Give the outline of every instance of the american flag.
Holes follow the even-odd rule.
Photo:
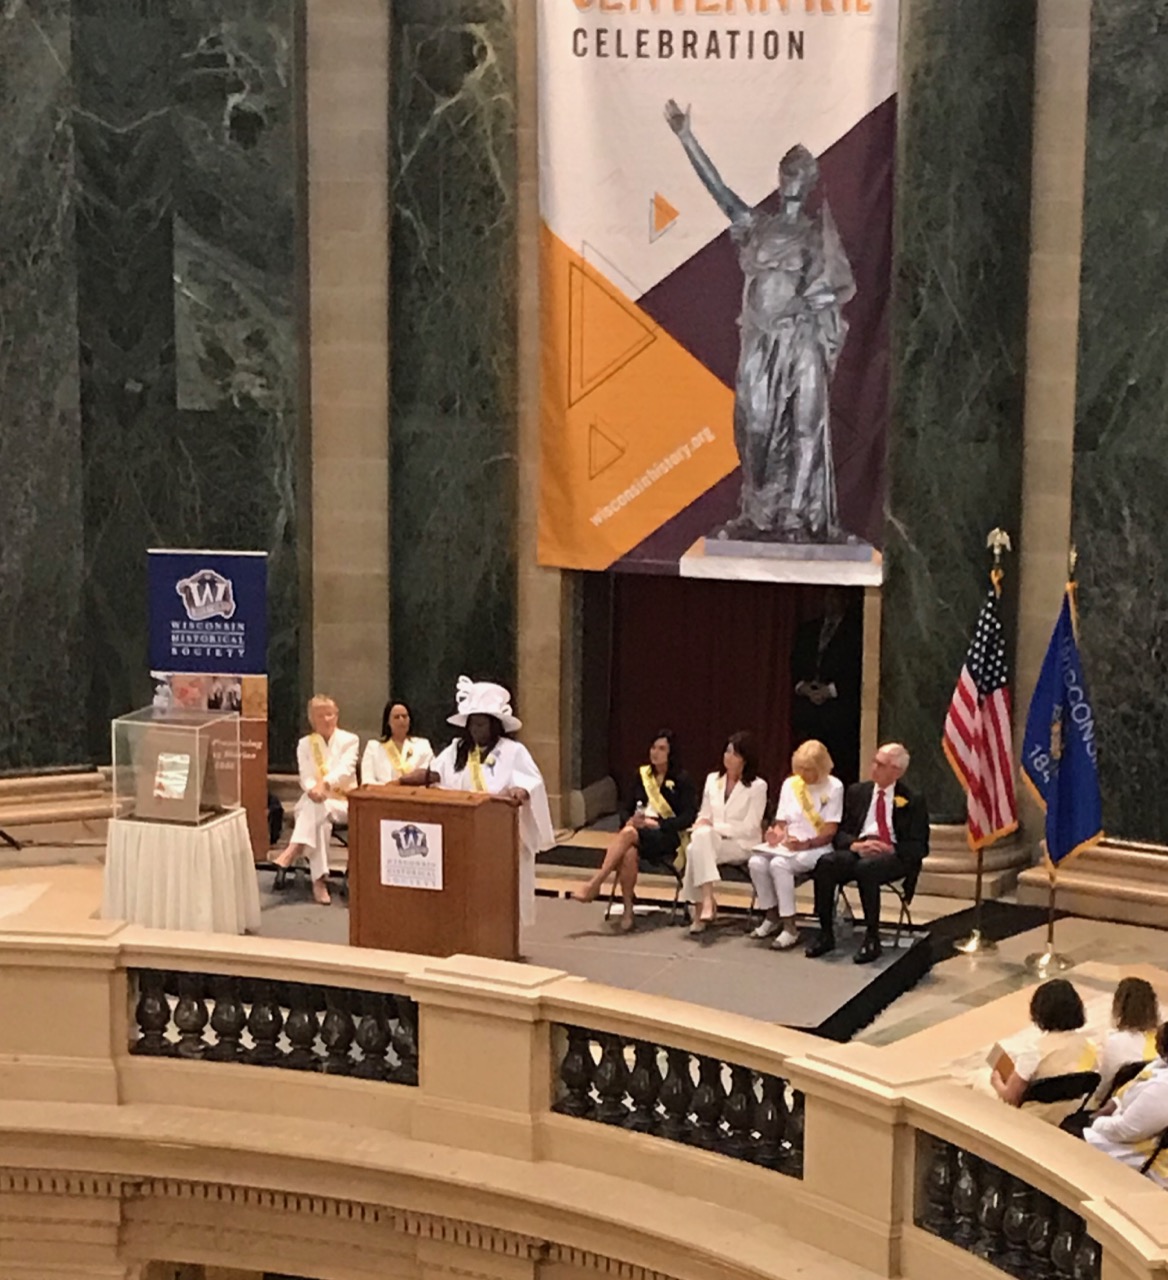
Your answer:
[[[1003,632],[998,611],[997,589],[991,587],[979,617],[946,717],[942,743],[946,756],[967,794],[967,834],[971,849],[979,849],[1016,830],[1018,824],[1012,764],[1011,703]]]

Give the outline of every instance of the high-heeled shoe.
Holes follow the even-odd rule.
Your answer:
[[[583,891],[575,890],[571,891],[569,895],[570,899],[580,903],[588,904],[595,901],[599,895],[599,887],[593,888],[586,886]]]
[[[324,879],[313,880],[312,889],[314,900],[320,905],[331,905],[331,897]]]

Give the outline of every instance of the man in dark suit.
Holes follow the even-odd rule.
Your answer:
[[[805,953],[810,958],[825,955],[834,949],[833,912],[837,885],[857,882],[866,928],[866,938],[854,957],[855,963],[869,963],[879,957],[880,885],[902,879],[910,896],[929,848],[929,819],[924,797],[911,791],[901,780],[909,764],[909,752],[899,743],[887,743],[878,748],[871,764],[871,781],[857,783],[847,789],[842,820],[834,838],[834,849],[819,860],[814,869],[815,908],[820,922],[820,935]]]

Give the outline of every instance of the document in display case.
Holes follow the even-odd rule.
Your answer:
[[[119,818],[197,825],[227,811],[240,807],[240,722],[237,714],[149,707],[115,719],[111,727],[115,813]]]

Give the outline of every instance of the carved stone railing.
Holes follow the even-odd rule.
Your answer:
[[[130,969],[132,1005],[130,1053],[144,1056],[233,1063],[346,1076],[413,1086],[418,1085],[418,1012],[416,1002],[404,996],[298,982],[279,982],[217,974]]]
[[[921,1132],[918,1136],[918,1158],[927,1170],[919,1188],[914,1217],[916,1225],[973,1254],[1019,1280],[1100,1280],[1103,1249],[1087,1232],[1084,1219],[1019,1177],[953,1144]]]
[[[802,1178],[804,1097],[781,1077],[672,1046],[571,1025],[556,1024],[553,1042],[559,1088],[553,1111],[667,1139],[766,1167],[796,1178]]]

